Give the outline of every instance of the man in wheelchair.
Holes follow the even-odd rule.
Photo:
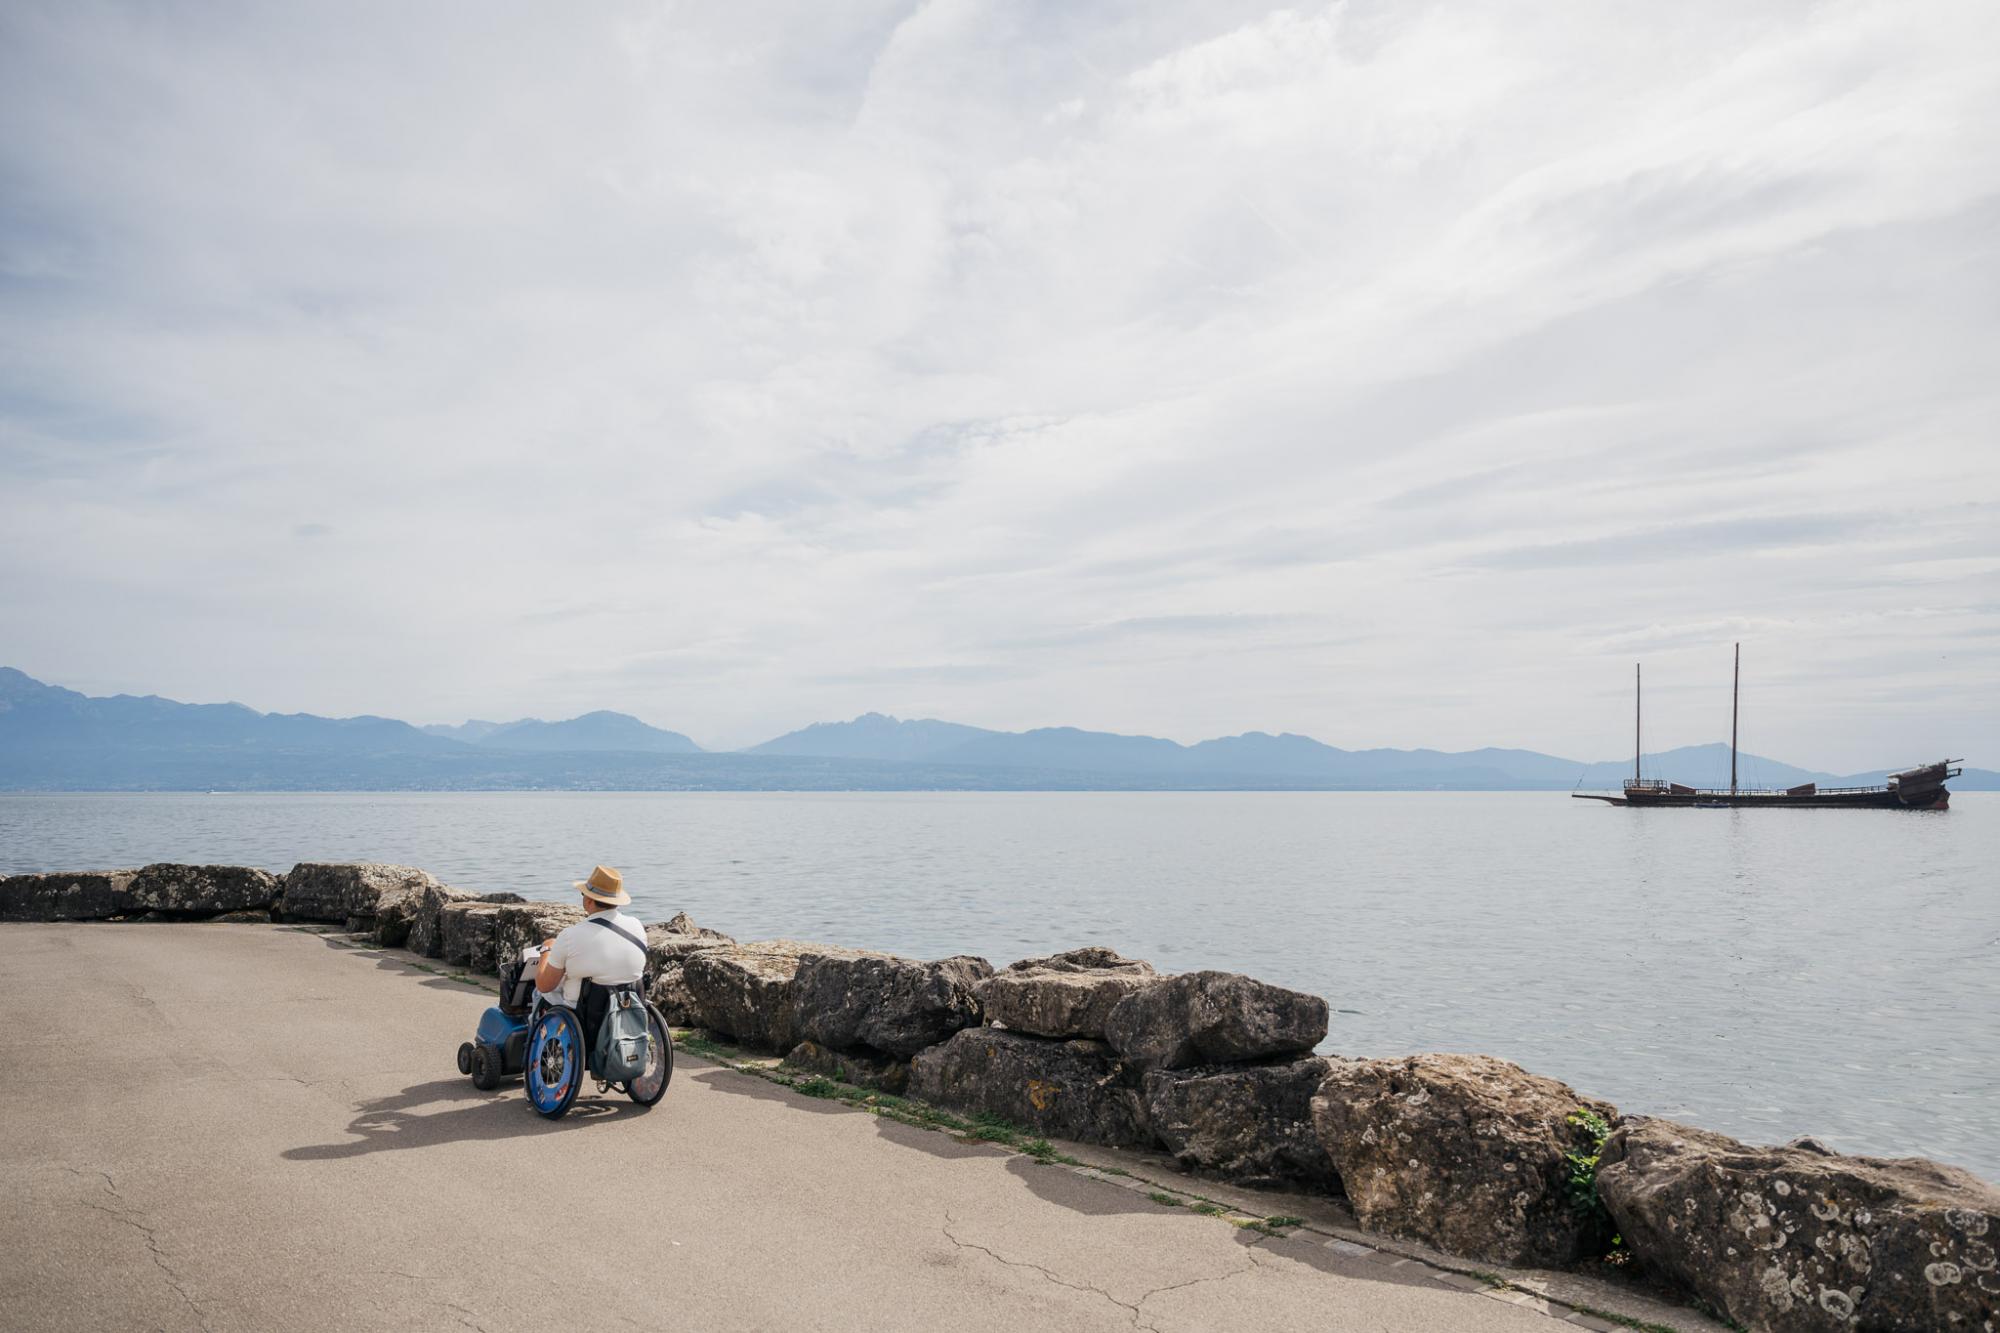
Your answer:
[[[639,984],[647,962],[644,927],[637,917],[621,909],[632,902],[618,871],[599,864],[588,879],[573,884],[582,893],[586,919],[544,941],[534,983],[547,1002],[554,1002],[559,987],[561,1002],[576,1011],[582,1020],[586,1041],[593,1043],[608,1009],[611,989]]]
[[[587,1075],[596,1079],[600,1093],[617,1086],[641,1107],[650,1107],[662,1098],[673,1071],[673,1043],[663,1014],[645,996],[646,945],[643,927],[636,917],[619,909],[631,903],[617,871],[598,865],[588,880],[576,882],[587,914],[585,919],[500,965],[499,1003],[483,1012],[472,1040],[459,1046],[457,1066],[481,1091],[491,1091],[510,1075],[523,1074],[530,1103],[537,1113],[552,1119],[567,1114]]]

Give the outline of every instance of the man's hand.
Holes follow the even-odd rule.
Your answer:
[[[541,948],[545,951],[552,949],[554,941],[554,937],[547,937],[541,943]]]

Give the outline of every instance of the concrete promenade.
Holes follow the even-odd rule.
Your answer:
[[[1331,1206],[1175,1178],[1158,1159],[1077,1149],[1089,1162],[1125,1164],[1146,1183],[1064,1167],[806,1097],[754,1076],[682,1056],[666,1098],[650,1112],[588,1088],[566,1121],[540,1121],[515,1082],[486,1095],[455,1071],[454,1053],[491,997],[394,951],[348,949],[332,938],[269,925],[0,926],[9,975],[8,1077],[0,1081],[0,1328],[27,1330],[539,1329],[1243,1329],[1549,1333],[1612,1324],[1344,1238]],[[1717,1327],[1608,1283],[1544,1278],[1549,1293],[1681,1330]],[[1161,1186],[1309,1219],[1313,1227],[1271,1237],[1147,1197]]]

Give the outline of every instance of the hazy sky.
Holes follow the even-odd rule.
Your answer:
[[[13,2],[0,25],[0,661],[74,688],[435,721],[621,709],[725,747],[871,708],[1010,728],[1063,723],[1176,737],[1293,729],[1345,747],[1517,745],[1593,759],[1628,747],[1632,662],[1643,658],[1660,746],[1726,737],[1730,642],[1745,641],[1745,747],[1811,766],[1851,770],[1958,754],[2000,768],[2000,29],[1991,1],[1351,4],[1283,10],[1222,3],[109,5]]]

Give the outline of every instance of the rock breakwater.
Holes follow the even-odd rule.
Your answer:
[[[648,992],[670,1020],[783,1055],[789,1067],[1005,1120],[1052,1138],[1168,1151],[1184,1169],[1245,1185],[1344,1195],[1362,1226],[1482,1262],[1560,1267],[1595,1261],[1618,1232],[1631,1261],[1757,1333],[1940,1329],[2000,1333],[2000,1191],[1965,1172],[1925,1160],[1836,1155],[1810,1140],[1759,1148],[1708,1131],[1633,1115],[1494,1057],[1434,1054],[1382,1061],[1313,1053],[1328,1035],[1327,1001],[1237,974],[1203,971],[1170,976],[1099,946],[1001,967],[970,956],[927,961],[789,940],[739,942],[681,915],[648,930]],[[19,875],[0,879],[0,921],[279,920],[333,923],[382,943],[490,974],[517,950],[581,918],[576,906],[459,890],[412,866],[302,862],[283,875],[242,867],[161,863],[127,870]]]

